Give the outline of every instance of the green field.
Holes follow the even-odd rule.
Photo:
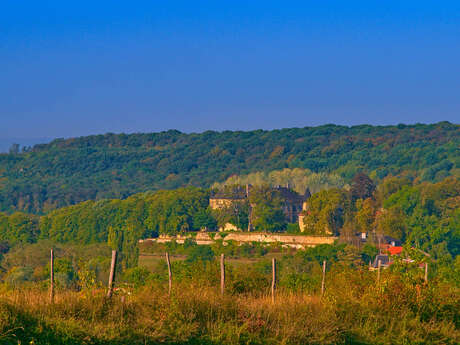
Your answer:
[[[265,260],[270,260],[274,257],[279,260],[285,254],[279,253],[269,253],[263,257],[259,258],[245,258],[241,257],[237,258],[226,258],[225,260],[226,264],[229,264],[236,267],[244,265],[253,264]],[[153,269],[161,262],[165,262],[165,254],[142,254],[142,252],[139,256],[139,266],[148,268],[149,269]],[[187,256],[185,255],[170,255],[171,262],[182,261],[186,260]]]

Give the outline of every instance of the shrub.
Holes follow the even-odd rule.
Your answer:
[[[122,280],[128,283],[133,284],[135,288],[139,288],[141,286],[145,285],[151,278],[151,274],[149,270],[147,268],[143,267],[134,267],[136,268],[131,268],[124,271],[122,278]]]
[[[201,246],[192,247],[187,258],[187,262],[206,261],[212,261],[215,257],[214,253],[210,247],[205,245],[201,245]]]
[[[6,275],[4,279],[7,284],[13,287],[17,287],[21,285],[26,282],[31,281],[33,276],[34,270],[30,267],[13,267]]]

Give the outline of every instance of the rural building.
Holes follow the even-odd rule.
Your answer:
[[[375,259],[370,268],[371,270],[376,269],[377,269],[379,265],[379,260],[380,262],[380,267],[385,268],[391,265],[391,263],[389,255],[385,254],[378,254]]]
[[[228,190],[215,191],[211,191],[210,200],[209,199],[210,208],[214,210],[229,207],[236,203],[240,202],[244,202],[248,199],[249,193],[250,185],[245,186],[247,187],[236,186]]]
[[[303,208],[305,202],[311,195],[308,187],[304,195],[301,195],[293,190],[292,190],[288,184],[286,187],[278,186],[272,187],[273,191],[278,192],[282,199],[282,208],[286,218],[286,221],[290,223],[294,223],[298,221],[299,215]],[[235,203],[244,202],[248,201],[252,185],[246,185],[245,187],[239,186],[235,186],[234,188],[227,190],[211,192],[210,201],[210,205],[211,209],[219,209],[229,207]]]

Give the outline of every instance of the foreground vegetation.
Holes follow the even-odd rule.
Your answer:
[[[222,297],[218,291],[218,277],[217,262],[194,266],[196,273],[192,279],[184,277],[174,282],[172,295],[168,298],[166,282],[156,279],[149,279],[137,287],[127,286],[118,290],[111,300],[105,299],[105,289],[83,289],[79,291],[59,290],[54,304],[50,306],[47,292],[34,285],[12,290],[4,286],[0,300],[0,343],[7,344],[27,343],[35,344],[283,344],[458,344],[460,340],[460,297],[458,289],[437,280],[424,284],[418,271],[407,272],[383,271],[379,285],[376,281],[376,273],[361,269],[353,269],[339,264],[332,266],[326,277],[326,293],[321,299],[316,288],[310,293],[283,286],[278,290],[274,305],[268,296],[269,286],[266,276],[249,269],[229,274],[226,293]]]
[[[322,245],[304,250],[286,249],[276,245],[247,244],[240,246],[230,242],[226,245],[199,246],[190,241],[181,246],[175,243],[159,244],[147,243],[140,248],[145,253],[157,253],[155,257],[142,255],[138,266],[129,268],[117,265],[116,289],[111,301],[105,297],[111,249],[106,245],[77,246],[40,242],[13,249],[2,258],[1,266],[4,271],[0,285],[0,344],[164,344],[437,344],[457,344],[460,340],[460,257],[450,264],[408,251],[416,260],[409,264],[396,256],[391,267],[382,271],[379,280],[377,271],[369,271],[367,264],[377,252],[374,246],[365,246],[360,249],[346,244]],[[55,253],[55,275],[56,295],[54,305],[49,302],[49,250],[53,246]],[[227,256],[225,295],[220,295],[220,269],[217,257],[223,252]],[[277,286],[275,304],[271,299],[271,257],[277,257]],[[172,252],[173,291],[168,297],[168,271],[164,256],[165,251]],[[327,262],[325,293],[321,298],[322,260]],[[422,262],[429,262],[428,282],[424,282],[424,270],[419,268]]]

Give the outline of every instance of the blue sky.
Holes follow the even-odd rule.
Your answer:
[[[460,123],[460,1],[199,1],[34,1],[2,0],[0,7],[0,138],[43,138],[66,137],[109,132],[150,132],[174,128],[187,132],[208,130],[302,127],[330,123],[351,125],[362,124],[432,123],[444,120]]]

